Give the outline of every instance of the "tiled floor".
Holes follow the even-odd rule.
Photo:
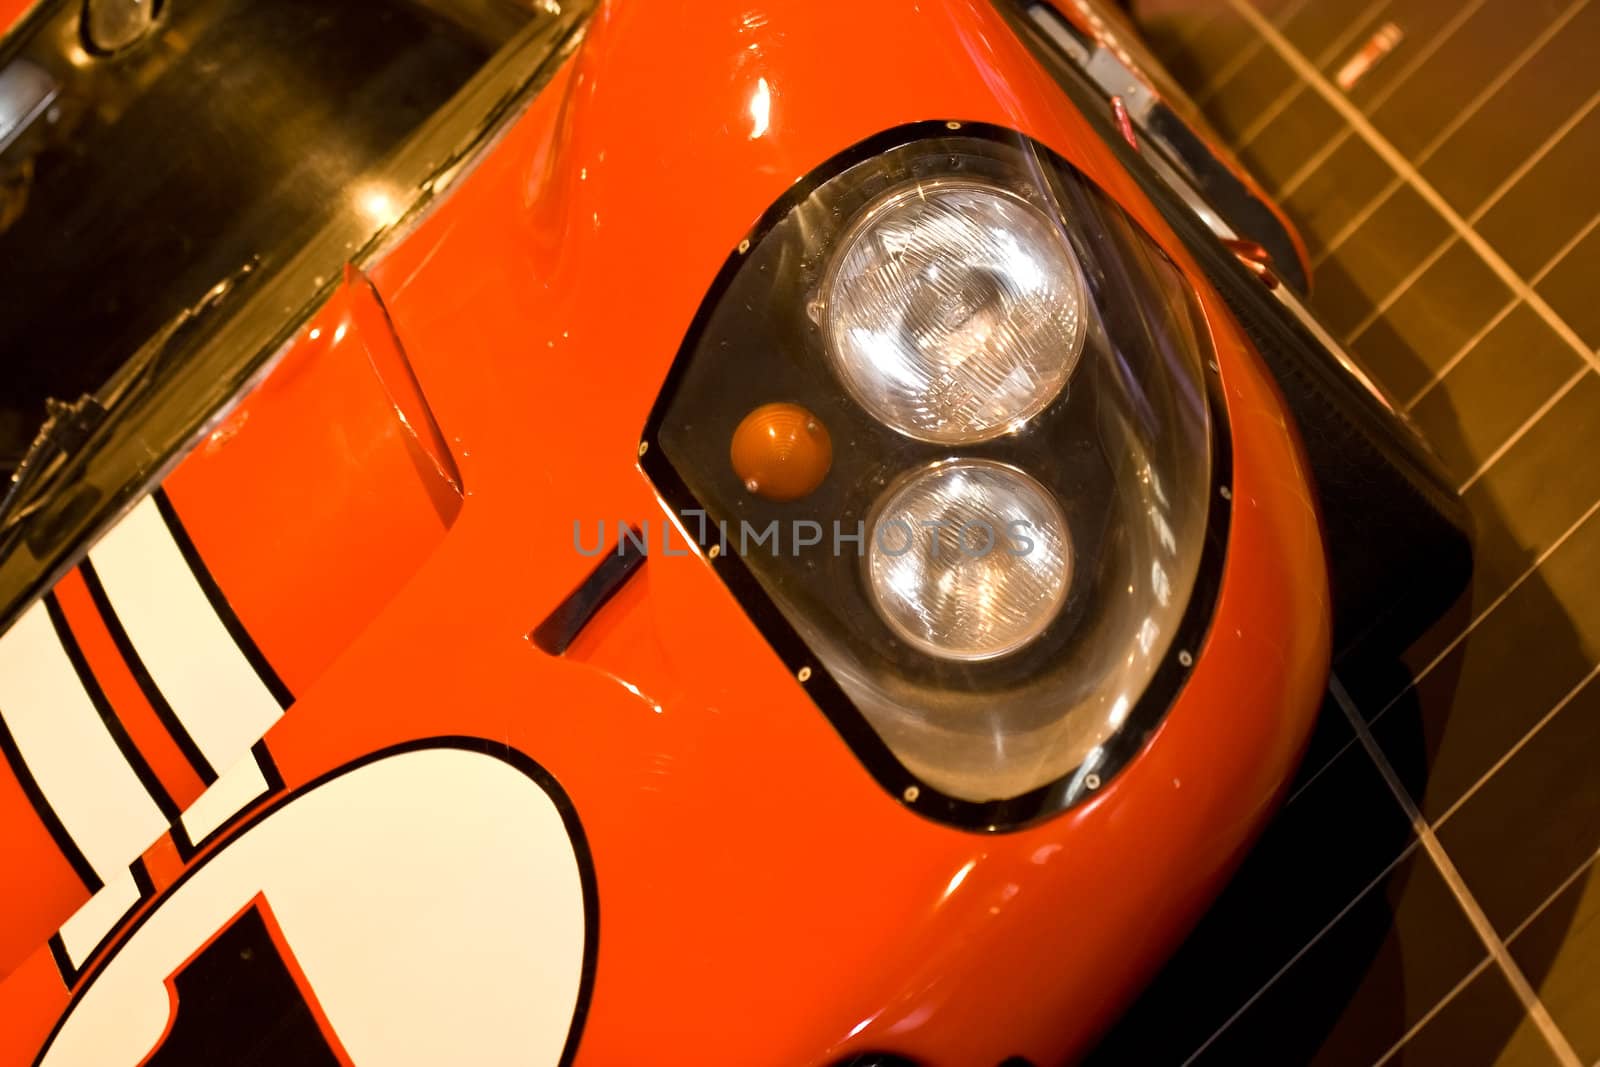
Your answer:
[[[1471,590],[1398,664],[1340,664],[1345,706],[1331,697],[1291,800],[1183,949],[1091,1059],[1096,1064],[1600,1065],[1600,384],[1600,177],[1600,0],[1135,0],[1134,9],[1155,49],[1300,226],[1315,259],[1313,305],[1419,424],[1457,479],[1478,523],[1478,567]],[[1349,63],[1380,34],[1394,45],[1362,74]]]

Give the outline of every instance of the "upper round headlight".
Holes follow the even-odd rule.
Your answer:
[[[922,651],[953,659],[986,660],[1012,652],[1034,639],[1054,620],[1066,598],[1070,574],[1071,547],[1062,513],[1047,489],[1018,469],[988,459],[955,459],[924,467],[890,489],[875,509],[867,561],[868,583],[879,614],[898,636]]]
[[[915,183],[890,192],[867,208],[841,239],[822,286],[826,346],[838,374],[857,401],[884,424],[912,438],[948,445],[985,441],[1015,429],[1045,408],[1061,391],[1079,360],[1085,335],[1084,286],[1075,256],[1057,226],[1039,209],[997,186],[960,179]]]

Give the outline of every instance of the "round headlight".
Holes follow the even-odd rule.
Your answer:
[[[858,402],[883,423],[912,438],[948,445],[984,441],[1016,429],[1045,408],[1060,392],[1080,358],[1085,332],[1083,280],[1073,253],[1057,226],[1039,209],[999,187],[968,180],[920,182],[890,192],[865,211],[841,239],[822,286],[826,347],[841,379]]]
[[[1067,596],[1072,551],[1063,514],[1048,490],[1018,469],[991,460],[957,459],[936,463],[912,473],[891,487],[874,510],[867,560],[868,585],[879,614],[898,636],[921,651],[961,660],[988,660],[1015,651],[1039,635],[1055,619]]]

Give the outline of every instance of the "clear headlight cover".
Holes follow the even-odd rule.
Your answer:
[[[1226,530],[1227,427],[1212,418],[1215,371],[1203,318],[1179,270],[1117,205],[1059,157],[1008,130],[932,123],[892,130],[823,165],[772,208],[728,260],[699,311],[646,428],[641,464],[740,602],[876,778],[904,802],[934,817],[977,827],[1015,826],[1061,808],[1103,785],[1143,744],[1181,685],[1211,616]],[[748,490],[729,462],[729,439],[747,413],[773,401],[800,406],[828,432],[832,464],[813,492],[781,502]],[[1012,521],[1026,521],[1027,551],[1012,556]],[[963,553],[983,546],[987,526],[998,538],[986,555]]]

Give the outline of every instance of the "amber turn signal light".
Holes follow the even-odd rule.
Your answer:
[[[831,440],[826,428],[809,410],[792,403],[778,402],[759,406],[744,417],[733,434],[730,451],[733,469],[748,491],[774,501],[790,501],[806,496],[821,484],[831,465],[832,453]]]

